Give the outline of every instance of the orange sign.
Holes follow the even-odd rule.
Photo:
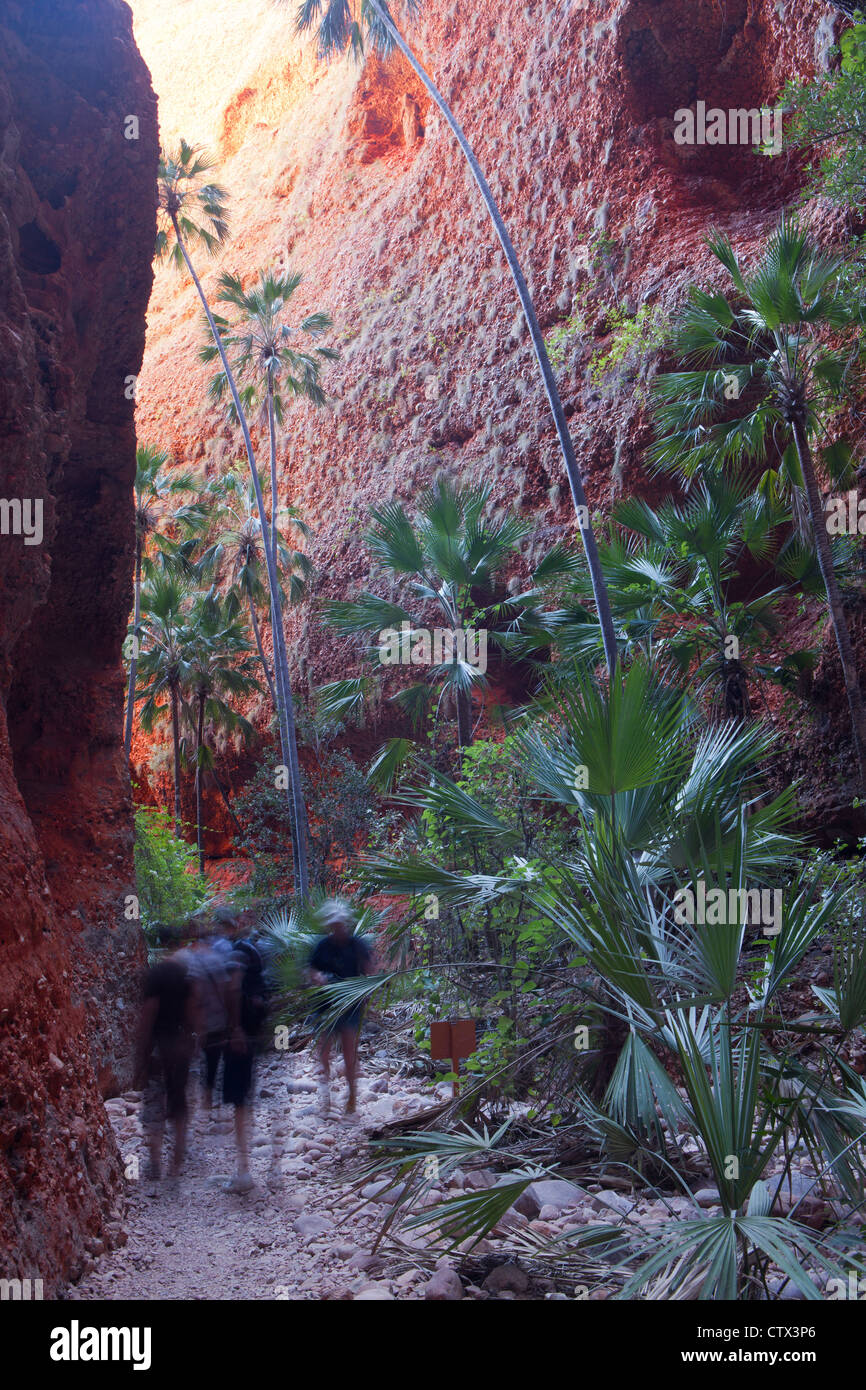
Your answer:
[[[449,1022],[438,1022],[431,1024],[430,1036],[431,1050],[431,1058],[435,1060],[450,1059],[455,1077],[459,1072],[459,1063],[474,1053],[477,1047],[476,1026],[475,1020],[454,1020]],[[455,1079],[453,1085],[454,1095],[458,1095],[458,1083]]]

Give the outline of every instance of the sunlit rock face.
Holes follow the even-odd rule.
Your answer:
[[[0,1275],[41,1278],[46,1296],[82,1267],[95,1240],[100,1239],[122,1171],[100,1097],[131,1082],[130,1033],[143,956],[139,929],[124,919],[124,896],[133,890],[131,806],[121,744],[122,678],[120,651],[128,617],[133,529],[131,498],[135,445],[131,402],[124,386],[141,362],[155,218],[156,111],[148,75],[133,42],[129,10],[118,0],[29,0],[0,6],[0,498],[41,504],[41,533],[0,534]]]
[[[253,0],[133,0],[136,35],[159,93],[163,137],[203,143],[218,158],[218,178],[231,197],[233,237],[215,264],[200,263],[210,289],[223,268],[251,279],[260,265],[292,266],[305,272],[298,308],[330,310],[343,359],[326,373],[334,409],[294,408],[279,452],[282,489],[315,527],[320,593],[344,595],[367,577],[358,531],[370,500],[413,494],[442,468],[458,479],[489,481],[498,503],[531,510],[548,529],[541,541],[573,529],[554,436],[505,264],[454,140],[403,59],[360,69],[347,58],[322,67],[292,32],[293,6]],[[787,156],[761,159],[749,146],[714,150],[676,144],[674,115],[697,102],[751,108],[774,103],[786,77],[823,65],[834,35],[832,6],[776,0],[546,0],[477,0],[423,6],[409,32],[416,50],[452,103],[489,177],[529,276],[546,332],[569,318],[575,295],[601,279],[604,299],[633,312],[645,301],[666,311],[680,302],[689,279],[713,271],[702,238],[711,223],[729,232],[747,254],[757,246],[797,187],[797,169]],[[239,456],[237,436],[205,398],[207,372],[196,361],[202,319],[192,290],[167,268],[156,276],[138,416],[142,436],[173,447],[179,460],[216,470]],[[560,383],[592,503],[603,506],[635,485],[648,432],[642,395],[627,383],[609,395],[586,381],[587,349],[574,344],[561,356]],[[351,645],[321,634],[303,609],[294,614],[291,650],[317,680],[344,673]],[[606,259],[592,267],[593,234],[606,236]],[[604,349],[607,324],[589,325]]]

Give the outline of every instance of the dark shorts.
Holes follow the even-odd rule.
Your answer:
[[[247,1049],[243,1052],[234,1052],[226,1045],[223,1054],[223,1103],[238,1106],[246,1105],[251,1098],[253,1081],[253,1068],[254,1056],[252,1043],[248,1042]]]
[[[203,1084],[209,1092],[214,1088],[219,1062],[225,1046],[225,1036],[223,1032],[219,1032],[206,1035],[202,1043],[203,1061]]]
[[[348,1030],[356,1032],[360,1030],[363,1010],[361,1005],[344,1013],[332,1021],[326,1023],[327,1009],[321,1009],[316,1011],[316,1031],[321,1035],[333,1036]]]
[[[158,1045],[150,1059],[143,1106],[143,1120],[146,1127],[164,1123],[166,1118],[176,1121],[185,1117],[187,1112],[186,1090],[190,1063],[190,1049],[185,1043],[164,1042]]]

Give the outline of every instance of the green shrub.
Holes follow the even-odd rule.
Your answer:
[[[321,746],[319,750],[314,780],[302,768],[302,787],[309,818],[309,862],[312,883],[333,892],[340,887],[360,848],[365,845],[372,829],[375,810],[374,798],[363,774],[348,752]],[[237,849],[250,855],[254,866],[246,892],[256,898],[268,898],[276,905],[287,905],[293,892],[290,822],[285,792],[276,788],[275,766],[264,763],[234,805],[243,832],[237,839]]]
[[[211,901],[212,893],[206,878],[198,873],[196,848],[174,835],[173,818],[167,813],[145,805],[135,809],[135,872],[142,927],[149,942],[154,945],[168,937],[179,934],[186,920]]]

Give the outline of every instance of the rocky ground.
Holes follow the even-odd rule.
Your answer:
[[[358,1190],[356,1170],[368,1134],[385,1123],[449,1097],[451,1088],[398,1074],[403,1064],[371,1039],[362,1044],[363,1072],[357,1117],[345,1116],[346,1088],[341,1076],[332,1081],[330,1117],[319,1113],[316,1067],[311,1053],[270,1053],[259,1060],[251,1169],[257,1185],[248,1195],[234,1195],[221,1189],[233,1171],[234,1152],[231,1111],[222,1106],[209,1115],[198,1105],[191,1120],[188,1158],[180,1178],[147,1179],[139,1093],[131,1092],[106,1104],[128,1173],[142,1173],[127,1180],[127,1206],[116,1249],[105,1251],[96,1243],[92,1268],[66,1295],[72,1299],[339,1299],[478,1298],[527,1296],[529,1281],[520,1269],[493,1270],[484,1289],[458,1277],[451,1263],[419,1247],[416,1256],[371,1253],[388,1206],[379,1182]]]
[[[231,1111],[223,1106],[209,1114],[197,1106],[192,1117],[188,1157],[181,1177],[148,1180],[138,1092],[106,1103],[128,1174],[126,1212],[109,1251],[95,1241],[91,1268],[67,1294],[69,1299],[312,1300],[606,1299],[619,1286],[613,1270],[569,1270],[539,1258],[545,1245],[571,1229],[621,1222],[653,1227],[695,1212],[690,1200],[678,1195],[659,1202],[635,1194],[615,1178],[581,1185],[548,1175],[533,1183],[469,1257],[433,1250],[423,1236],[403,1230],[396,1241],[376,1241],[396,1194],[384,1181],[364,1183],[357,1173],[372,1131],[449,1098],[451,1087],[417,1078],[407,1057],[395,1055],[393,1036],[384,1031],[362,1040],[358,1116],[345,1116],[346,1086],[340,1075],[332,1082],[330,1115],[320,1113],[316,1066],[311,1052],[272,1052],[259,1059],[252,1158],[253,1190],[242,1196],[222,1190],[233,1171],[234,1150]],[[449,1173],[447,1188],[432,1187],[424,1200],[437,1203],[468,1188],[488,1188],[503,1179],[488,1168]],[[782,1209],[803,1196],[799,1217],[820,1227],[826,1219],[805,1168],[781,1199]],[[719,1195],[706,1186],[693,1195],[698,1205],[712,1211]]]

